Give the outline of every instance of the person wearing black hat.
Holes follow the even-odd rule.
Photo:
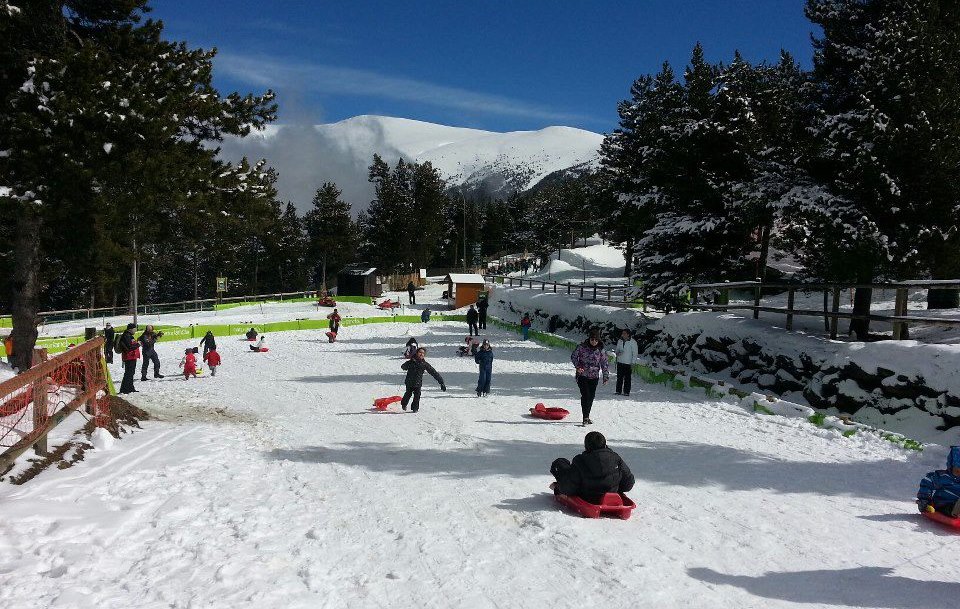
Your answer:
[[[549,471],[557,480],[549,486],[556,494],[578,496],[591,503],[600,504],[605,493],[624,493],[630,491],[635,483],[635,479],[629,468],[619,455],[607,447],[605,437],[599,432],[593,431],[586,434],[584,441],[585,451],[573,458],[572,463],[563,457],[554,460]]]
[[[103,333],[104,333],[104,353],[105,359],[108,364],[113,363],[113,359],[115,335],[115,330],[110,323],[106,323]]]
[[[124,394],[137,392],[134,386],[134,378],[136,370],[137,362],[140,358],[140,344],[134,339],[134,331],[136,328],[136,324],[130,323],[121,335],[118,340],[119,347],[124,368],[124,374],[119,393]]]

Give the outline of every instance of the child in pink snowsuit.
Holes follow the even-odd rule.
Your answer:
[[[181,361],[181,365],[183,369],[183,373],[185,380],[188,380],[191,375],[195,378],[197,377],[196,363],[197,363],[196,355],[191,347],[185,350],[184,358]]]

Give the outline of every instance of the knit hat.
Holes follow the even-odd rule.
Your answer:
[[[128,323],[126,328],[129,330],[133,330],[137,328],[136,324],[131,322],[132,323]]]
[[[949,470],[955,467],[960,467],[960,446],[952,446],[948,454],[947,461],[947,469]]]
[[[584,441],[586,450],[598,450],[606,447],[606,440],[602,433],[595,431],[590,431],[585,437]]]

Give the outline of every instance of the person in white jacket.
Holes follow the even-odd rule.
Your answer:
[[[265,339],[265,335],[261,335],[256,345],[250,345],[251,351],[260,352],[263,348],[267,347]]]
[[[616,346],[616,394],[628,396],[631,390],[632,372],[632,366],[637,362],[638,356],[638,347],[636,342],[632,337],[630,329],[624,329],[621,333],[621,337]]]

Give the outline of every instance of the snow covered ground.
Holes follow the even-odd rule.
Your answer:
[[[631,495],[639,505],[632,520],[585,520],[559,509],[548,492],[550,460],[579,453],[585,430],[574,424],[579,410],[567,352],[535,345],[497,329],[486,332],[496,347],[492,396],[475,398],[476,365],[452,354],[465,335],[465,324],[373,324],[344,328],[340,342],[328,344],[319,330],[274,334],[270,353],[252,354],[244,341],[221,340],[224,363],[216,377],[141,382],[132,401],[157,417],[109,450],[93,450],[73,469],[47,471],[23,487],[0,486],[0,606],[17,608],[302,607],[871,607],[933,609],[955,607],[960,593],[955,536],[920,519],[911,500],[919,477],[940,463],[945,451],[933,445],[920,455],[860,434],[848,439],[798,419],[754,415],[731,404],[704,401],[703,395],[636,383],[631,398],[616,398],[609,385],[601,389],[592,419],[638,477]],[[371,412],[372,399],[401,391],[400,350],[409,335],[416,335],[449,386],[446,394],[428,377],[420,413]],[[573,421],[543,422],[524,415],[538,401],[571,409]],[[184,343],[160,343],[165,372],[171,375]]]
[[[521,272],[510,273],[514,276],[539,280],[578,284],[582,283],[621,284],[627,282],[623,275],[625,263],[623,253],[608,243],[602,243],[598,237],[587,239],[587,246],[570,249],[561,249],[559,253],[555,251],[550,255],[550,261],[544,266],[534,272],[529,272],[525,275]]]

